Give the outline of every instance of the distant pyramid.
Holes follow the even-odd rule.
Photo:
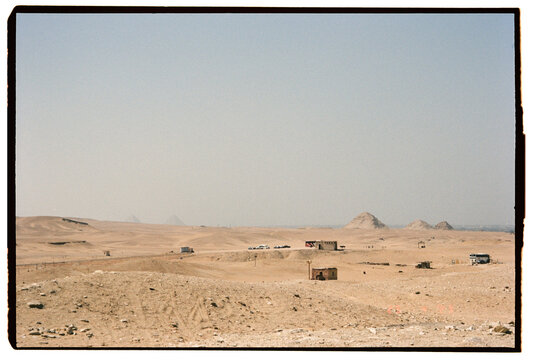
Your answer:
[[[405,227],[405,229],[416,230],[423,230],[432,229],[433,227],[425,221],[419,219],[412,222]]]
[[[126,222],[139,223],[141,222],[136,216],[132,215],[130,215],[126,220]]]
[[[343,228],[348,229],[379,229],[386,228],[388,227],[373,215],[367,212],[363,212],[356,217],[349,223]]]
[[[165,223],[165,224],[170,225],[183,226],[185,225],[182,220],[177,217],[176,215],[173,215],[169,217]]]
[[[433,228],[440,230],[454,230],[452,226],[446,221],[443,221],[439,223]]]

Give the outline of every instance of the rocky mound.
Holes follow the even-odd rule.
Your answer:
[[[356,217],[349,223],[343,228],[348,229],[379,229],[386,228],[388,227],[373,215],[367,212],[363,212]]]
[[[439,223],[433,228],[440,230],[453,230],[453,228],[447,221],[443,221]]]
[[[432,229],[433,227],[425,221],[419,219],[412,222],[405,227],[405,229],[416,230],[425,230]]]

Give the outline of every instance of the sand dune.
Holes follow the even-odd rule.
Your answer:
[[[64,221],[57,217],[17,218],[17,346],[105,347],[109,346],[170,347],[276,347],[457,346],[461,347],[514,346],[514,237],[509,233],[399,229],[258,228],[248,227],[226,228],[159,225],[76,219],[89,225],[81,225]],[[312,267],[337,267],[338,281],[308,281],[308,260]],[[344,251],[321,251],[304,247],[305,240],[335,240],[346,247]],[[468,255],[474,252],[487,252],[497,263],[473,266],[468,264]],[[418,269],[414,266],[421,261],[431,261],[433,269]],[[180,246],[193,246],[195,254],[179,254]],[[270,244],[271,250],[246,250],[261,243]],[[497,333],[497,326],[505,326],[511,334]],[[41,302],[44,308],[29,308],[30,302]],[[277,244],[291,245],[290,249],[272,249]],[[417,248],[418,241],[425,241],[426,249]],[[103,250],[109,250],[112,256],[105,256]]]

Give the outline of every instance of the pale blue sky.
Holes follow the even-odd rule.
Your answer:
[[[224,225],[256,225],[345,224],[362,211],[369,211],[387,224],[405,224],[420,218],[433,224],[443,220],[456,224],[510,224],[514,222],[514,81],[513,14],[428,15],[368,14],[336,15],[177,15],[54,15],[18,14],[17,19],[17,121],[16,158],[17,216],[56,215],[124,221],[131,213],[145,222],[161,223],[174,213],[187,224]]]

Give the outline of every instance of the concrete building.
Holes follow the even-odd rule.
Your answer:
[[[338,274],[337,268],[313,268],[312,270],[312,274],[311,279],[314,280],[337,280],[337,272]]]

